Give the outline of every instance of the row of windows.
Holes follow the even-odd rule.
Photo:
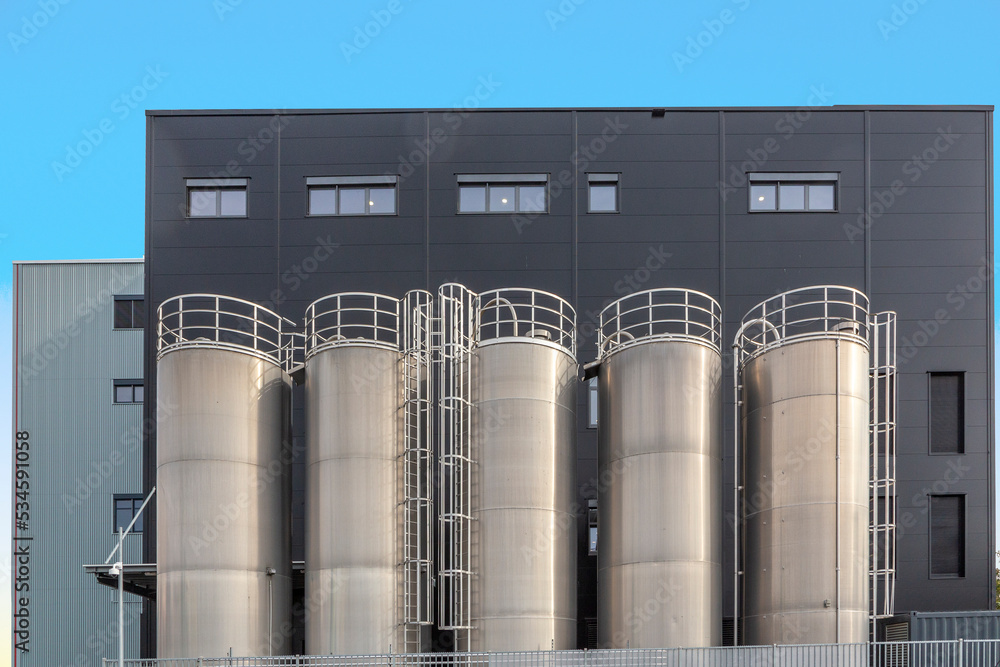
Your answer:
[[[307,216],[338,216],[397,215],[398,179],[394,176],[363,176],[359,177],[311,177],[306,179],[307,199]],[[548,213],[548,174],[495,174],[491,175],[458,175],[458,213],[487,214]],[[838,174],[833,173],[750,174],[749,212],[833,212],[837,210],[837,194]],[[187,179],[187,217],[246,217],[248,213],[247,196],[249,179]],[[588,213],[620,213],[619,174],[588,174]]]

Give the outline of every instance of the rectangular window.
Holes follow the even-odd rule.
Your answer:
[[[244,178],[236,179],[186,179],[187,195],[187,217],[247,217],[247,195],[248,179]]]
[[[834,172],[822,173],[804,173],[789,172],[785,173],[748,173],[749,187],[749,211],[754,212],[832,212],[837,210],[837,187],[839,180],[839,174]]]
[[[964,404],[964,372],[931,372],[929,376],[929,448],[931,454],[964,454],[965,409]]]
[[[929,499],[930,525],[930,577],[965,577],[965,533],[966,505],[964,495],[930,495]]]
[[[548,209],[547,204],[548,174],[493,174],[475,175],[467,174],[458,176],[458,213],[488,213],[495,214],[521,212],[546,213]]]
[[[145,303],[142,296],[132,296],[118,295],[114,297],[114,329],[142,329],[145,325]]]
[[[142,380],[114,380],[114,403],[142,403],[144,399],[144,385]]]
[[[588,502],[588,533],[589,555],[597,555],[598,527],[598,515],[597,500],[591,498]]]
[[[306,178],[307,196],[307,216],[344,216],[397,215],[397,194],[398,176],[384,176],[312,177]]]
[[[598,377],[589,378],[587,395],[588,397],[588,428],[597,428],[598,424]]]
[[[128,528],[129,524],[139,511],[144,500],[143,496],[130,494],[115,494],[114,501],[113,529],[116,534],[120,526],[123,529]],[[135,533],[141,533],[143,530],[143,516],[140,514],[130,532]]]
[[[588,174],[588,213],[619,213],[619,174]]]

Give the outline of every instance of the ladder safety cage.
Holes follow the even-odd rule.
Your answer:
[[[431,371],[433,310],[433,294],[422,290],[414,290],[407,293],[400,302],[402,331],[401,339],[403,394],[402,415],[403,451],[402,456],[403,504],[404,520],[402,566],[404,637],[406,653],[418,653],[421,648],[421,627],[433,624],[433,481],[433,380]]]
[[[871,322],[870,415],[870,496],[869,500],[870,578],[870,610],[871,632],[874,639],[877,620],[894,615],[894,602],[896,559],[895,539],[896,517],[895,488],[896,476],[895,453],[897,396],[896,329],[896,313],[889,311],[873,314]]]
[[[157,359],[172,350],[182,347],[195,347],[225,349],[247,353],[278,364],[285,372],[290,372],[300,353],[301,338],[293,332],[295,323],[269,309],[247,300],[207,293],[193,293],[173,297],[162,302],[157,309]]]
[[[438,288],[438,313],[434,320],[433,343],[438,408],[436,436],[438,440],[440,477],[438,554],[439,574],[437,590],[438,602],[438,628],[454,631],[457,650],[468,650],[471,626],[472,565],[471,542],[471,503],[473,463],[471,456],[472,399],[471,394],[471,362],[475,332],[474,327],[476,294],[458,283],[447,283]]]

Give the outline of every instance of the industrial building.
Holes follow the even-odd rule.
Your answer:
[[[103,562],[117,544],[116,526],[127,526],[142,501],[143,412],[143,331],[146,319],[142,259],[128,260],[21,262],[14,263],[13,421],[15,436],[12,489],[15,514],[12,552],[13,626],[13,663],[19,666],[96,665],[102,657],[117,655],[118,637],[117,592],[100,585],[82,565]],[[139,657],[142,597],[125,593],[125,648],[128,657]],[[141,524],[125,541],[125,560],[134,563],[141,562]]]
[[[157,487],[157,502],[144,520],[142,562],[156,569],[142,617],[145,656],[503,650],[865,642],[880,616],[992,609],[994,597],[992,107],[834,107],[810,108],[166,111],[147,112],[145,414],[158,427],[143,438],[143,491]]]

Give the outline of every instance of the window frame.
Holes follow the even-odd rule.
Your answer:
[[[840,211],[839,172],[747,172],[747,200],[748,214],[795,214],[799,213],[820,214],[838,213]],[[830,185],[833,189],[833,207],[828,209],[809,208],[809,187],[814,185]],[[802,209],[781,209],[781,189],[782,185],[806,186],[804,190]],[[774,186],[774,209],[764,209],[754,208],[753,186]]]
[[[549,174],[456,174],[456,211],[458,215],[515,215],[519,214],[536,215],[547,215],[550,211]],[[512,210],[490,210],[490,187],[513,187],[515,202]],[[479,211],[467,211],[462,209],[461,202],[462,188],[485,188],[485,210]],[[544,204],[541,210],[533,209],[522,209],[521,204],[521,187],[541,187],[544,195]]]
[[[588,379],[587,394],[587,429],[598,429],[599,401],[599,392],[598,375]]]
[[[929,579],[938,580],[947,580],[966,579],[968,568],[968,499],[966,493],[944,493],[938,494],[928,493],[927,511],[928,521],[927,525],[928,545],[928,554],[927,563]],[[962,497],[961,564],[961,574],[936,574],[932,571],[934,567],[933,550],[933,499],[942,497]]]
[[[144,295],[114,295],[114,301],[113,324],[113,330],[143,330],[145,327],[146,316],[145,301]],[[121,327],[117,326],[118,302],[130,302],[130,320],[131,326],[125,327]],[[143,321],[141,325],[136,326],[135,302],[141,302],[143,305]]]
[[[967,411],[966,388],[966,371],[927,371],[927,451],[929,456],[960,456],[966,454]],[[933,403],[932,388],[934,376],[956,376],[959,380],[961,393],[960,400],[961,404],[960,409],[961,428],[959,432],[959,451],[949,452],[933,452]]]
[[[129,521],[136,516],[145,499],[143,495],[139,494],[113,494],[112,505],[112,533],[118,535],[118,501],[131,501],[131,513]],[[141,516],[137,524],[138,528],[134,527],[129,534],[139,534],[143,532],[144,528],[144,520]],[[126,529],[128,524],[127,523],[121,528]]]
[[[621,213],[621,200],[620,173],[587,173],[587,214],[608,214],[612,215]],[[591,205],[591,188],[595,186],[613,186],[615,194],[615,208],[612,210],[598,209],[593,209]]]
[[[588,556],[597,556],[598,554],[600,535],[600,526],[599,528],[600,519],[598,503],[598,499],[588,499],[588,530],[587,534],[588,550]]]
[[[186,219],[211,219],[222,218],[233,219],[248,218],[250,213],[249,206],[249,178],[185,178],[185,200],[184,207]],[[191,208],[191,193],[200,192],[216,192],[216,199],[215,206],[217,212],[213,215],[192,215]],[[222,214],[222,198],[221,193],[224,191],[242,191],[244,195],[244,214]]]
[[[394,175],[372,175],[370,176],[336,176],[306,177],[305,198],[305,217],[310,218],[341,217],[390,217],[399,215],[399,177]],[[345,189],[360,189],[363,188],[365,194],[364,201],[365,212],[341,213],[340,190]],[[334,212],[313,213],[311,209],[311,194],[313,190],[333,190],[335,194],[335,208]],[[370,212],[371,189],[392,189],[393,212]]]
[[[144,404],[145,392],[144,380],[140,379],[117,379],[113,381],[113,392],[112,397],[114,405],[140,405]],[[118,387],[132,387],[132,401],[118,401]],[[142,400],[135,401],[135,388],[139,386],[142,390]]]

